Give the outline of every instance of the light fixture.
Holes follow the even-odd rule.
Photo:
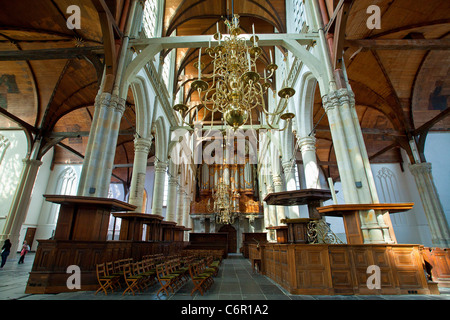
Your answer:
[[[202,48],[200,48],[198,61],[193,64],[198,71],[198,78],[192,82],[191,89],[198,92],[199,103],[191,107],[182,103],[174,106],[174,110],[180,112],[183,123],[193,127],[193,118],[187,122],[183,119],[194,110],[198,120],[202,121],[206,118],[206,110],[212,112],[212,121],[216,112],[221,113],[224,122],[235,130],[242,126],[250,119],[250,125],[253,125],[252,110],[262,111],[266,119],[266,123],[271,129],[284,130],[295,114],[290,113],[283,113],[287,107],[289,98],[295,94],[295,90],[290,87],[284,87],[278,92],[278,96],[284,100],[284,104],[277,110],[270,112],[266,104],[267,94],[278,66],[273,62],[272,51],[270,51],[270,63],[266,65],[262,74],[258,72],[257,65],[263,51],[258,45],[259,38],[255,35],[254,24],[253,28],[253,34],[250,38],[251,45],[247,46],[247,39],[240,35],[242,31],[239,26],[239,17],[236,13],[231,21],[224,20],[230,35],[222,35],[217,24],[217,33],[213,35],[218,44],[212,47],[211,42],[205,52],[212,58],[213,73],[208,75],[201,75],[204,65],[201,61],[201,54]],[[286,121],[284,128],[279,129],[274,124],[279,118]],[[203,120],[198,118],[199,112],[204,107]]]
[[[232,191],[229,185],[221,178],[216,187],[212,191],[212,197],[214,202],[211,207],[211,199],[208,199],[207,210],[215,214],[215,219],[216,223],[221,224],[233,224],[239,212],[239,199],[240,195],[236,190]]]

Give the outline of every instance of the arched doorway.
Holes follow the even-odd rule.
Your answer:
[[[225,225],[221,227],[218,232],[221,232],[228,233],[228,253],[236,253],[237,251],[237,233],[235,228],[231,225]]]

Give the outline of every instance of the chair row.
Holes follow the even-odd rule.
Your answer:
[[[169,297],[169,291],[173,293],[186,283],[189,279],[189,266],[193,266],[202,271],[201,274],[207,272],[211,277],[216,276],[219,268],[220,262],[214,255],[204,256],[205,251],[202,256],[196,255],[179,255],[164,256],[161,254],[144,256],[141,261],[133,262],[133,259],[121,259],[116,261],[103,263],[96,265],[97,273],[97,278],[100,286],[96,293],[102,291],[107,295],[109,290],[113,292],[118,289],[121,289],[123,284],[126,287],[122,295],[129,292],[134,295],[137,291],[141,292],[158,282],[162,286],[157,294],[164,293]],[[191,278],[196,288],[198,281],[193,279],[191,274]],[[201,287],[207,284],[212,284],[208,279]],[[201,294],[206,290],[204,289]]]
[[[169,291],[173,293],[184,285],[189,279],[188,270],[189,270],[185,263],[183,263],[179,258],[175,258],[167,261],[156,266],[156,275],[161,286],[161,287],[157,293],[158,298],[161,292],[165,293],[167,297],[170,295]]]
[[[199,291],[202,296],[212,285],[214,281],[213,277],[217,275],[218,268],[212,267],[207,264],[207,259],[203,259],[199,261],[190,265],[189,266],[189,273],[193,283],[194,287],[191,292],[191,296],[196,292],[194,291]]]
[[[180,253],[183,255],[200,257],[200,258],[212,256],[214,260],[217,260],[222,261],[224,253],[224,250],[218,249],[185,249]]]

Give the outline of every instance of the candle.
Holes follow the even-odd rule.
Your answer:
[[[198,66],[198,79],[202,78],[201,77],[201,47],[199,50]]]
[[[219,25],[217,21],[216,23],[216,28],[218,34],[219,32]]]
[[[270,63],[272,64],[273,63],[272,52],[273,51],[269,50],[270,56]]]
[[[285,83],[287,87],[288,70],[288,57],[286,53],[285,60]]]
[[[254,24],[252,24],[253,39],[253,45],[256,46],[256,40],[255,31]]]
[[[247,48],[247,52],[248,66],[248,71],[251,71],[251,64],[250,55],[248,51],[248,50]]]
[[[209,40],[209,48],[211,48],[211,40]]]

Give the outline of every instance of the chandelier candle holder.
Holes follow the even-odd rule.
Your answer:
[[[221,224],[233,224],[239,212],[239,199],[240,195],[236,190],[232,191],[229,185],[221,178],[216,188],[212,190],[212,198],[214,202],[211,206],[211,199],[208,199],[207,208],[208,212],[213,212],[215,216],[216,223]]]
[[[179,112],[184,123],[192,127],[193,123],[186,123],[184,119],[187,114],[196,108],[196,115],[202,107],[211,112],[213,117],[215,112],[223,113],[223,121],[235,130],[242,126],[250,119],[250,125],[253,126],[252,109],[264,112],[267,125],[272,129],[285,130],[289,121],[294,117],[294,113],[282,113],[287,109],[289,99],[296,93],[292,87],[284,87],[278,92],[278,96],[284,100],[283,105],[273,112],[270,112],[265,100],[269,89],[271,88],[274,75],[278,67],[273,61],[272,52],[270,51],[270,63],[265,66],[262,74],[257,71],[257,63],[260,59],[263,51],[258,45],[259,38],[255,33],[254,24],[252,28],[253,34],[250,38],[251,47],[247,45],[246,37],[240,36],[242,32],[239,26],[239,17],[236,13],[231,21],[225,20],[230,35],[222,35],[217,24],[217,32],[212,36],[217,42],[216,46],[211,47],[211,41],[205,51],[212,59],[213,70],[212,74],[202,75],[204,65],[201,61],[202,48],[199,49],[199,58],[193,65],[198,71],[198,78],[191,83],[191,89],[198,92],[200,102],[190,108],[185,104],[176,104],[173,109]],[[274,124],[279,118],[286,121],[284,128],[279,129]],[[206,115],[204,111],[202,122]]]

